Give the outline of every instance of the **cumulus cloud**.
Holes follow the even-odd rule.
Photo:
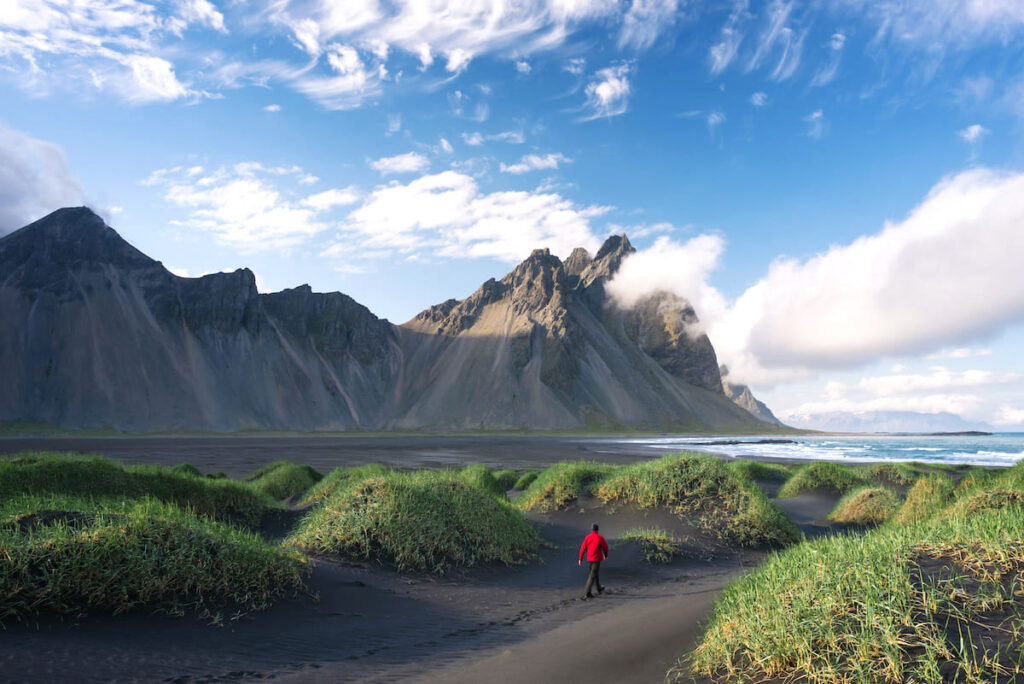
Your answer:
[[[980,141],[989,131],[984,127],[979,124],[973,124],[958,132],[958,136],[965,142],[973,145]]]
[[[0,123],[0,235],[6,234],[61,207],[83,204],[84,191],[69,170],[64,154],[60,147],[50,142],[38,139]]]
[[[518,163],[509,165],[502,163],[499,168],[502,173],[521,174],[534,170],[558,169],[560,163],[569,163],[573,161],[560,153],[550,153],[545,155],[538,155],[532,154],[524,155]]]
[[[299,187],[305,175],[298,166],[268,167],[256,162],[243,162],[230,167],[222,167],[208,173],[202,167],[160,169],[152,173],[142,184],[161,188],[166,202],[187,211],[186,219],[171,221],[172,225],[211,233],[218,242],[245,252],[277,250],[301,245],[328,228],[328,224],[322,214],[338,206],[355,203],[359,197],[352,188],[330,190],[302,197],[297,188],[281,188],[282,183],[293,183]]]
[[[620,115],[626,111],[631,90],[629,64],[621,64],[605,68],[596,72],[595,77],[585,88],[587,114],[582,120],[590,120]]]
[[[652,248],[630,257],[608,289],[625,306],[646,291],[666,289],[692,301],[722,360],[737,380],[762,386],[812,375],[826,369],[850,368],[883,358],[930,353],[996,333],[1024,316],[1024,280],[1018,276],[1024,256],[1024,175],[975,169],[944,179],[900,222],[886,224],[882,230],[804,260],[781,258],[772,264],[767,274],[732,302],[708,285],[707,276],[715,267],[723,249],[720,238],[705,235],[681,245],[661,237]],[[678,276],[672,270],[685,263]]]
[[[555,193],[517,191],[483,193],[472,177],[453,170],[420,177],[406,184],[394,183],[376,188],[342,223],[339,240],[323,253],[328,256],[351,258],[353,244],[384,254],[399,253],[408,255],[425,254],[444,257],[489,257],[516,263],[537,247],[546,247],[564,257],[575,247],[597,248],[599,242],[591,227],[591,219],[607,211],[606,207],[577,205]]]
[[[528,75],[532,71],[532,67],[528,61],[524,59],[521,59],[516,61],[515,65],[517,72],[521,74]]]
[[[424,156],[415,152],[407,153],[378,159],[370,163],[370,167],[384,175],[394,174],[412,173],[421,171],[429,167],[430,161]]]

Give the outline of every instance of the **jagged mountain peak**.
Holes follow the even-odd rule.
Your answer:
[[[621,257],[636,251],[630,242],[626,234],[622,234],[609,236],[602,245],[595,257],[595,261],[616,256],[621,260]]]
[[[569,257],[565,260],[563,265],[567,276],[578,276],[592,263],[593,259],[591,255],[585,248],[577,247],[572,252]]]

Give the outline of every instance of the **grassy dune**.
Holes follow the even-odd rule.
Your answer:
[[[662,528],[656,527],[652,528],[633,528],[622,533],[616,541],[619,545],[636,541],[640,547],[641,552],[648,563],[668,563],[681,552],[682,541]]]
[[[732,681],[755,681],[768,678],[814,682],[919,682],[927,684],[953,680],[978,684],[1022,680],[1024,670],[1024,464],[1003,472],[971,477],[954,490],[947,477],[935,474],[918,479],[891,520],[866,534],[823,538],[789,548],[728,588],[718,603],[701,645],[669,675],[684,682],[690,670]],[[846,497],[850,508],[862,493],[873,489],[862,489]]]
[[[535,557],[540,539],[520,512],[476,482],[488,480],[479,471],[467,477],[466,470],[449,472],[422,471],[407,473],[393,471],[361,478],[352,476],[322,499],[322,503],[305,517],[287,543],[310,552],[389,561],[401,570],[443,573],[454,567],[493,562],[518,564]]]
[[[843,496],[828,517],[832,522],[870,526],[876,526],[882,524],[894,515],[901,505],[899,497],[891,490],[885,487],[865,486],[854,490]]]
[[[804,492],[826,489],[843,494],[855,488],[867,485],[870,482],[853,468],[841,464],[829,462],[812,462],[798,468],[795,473],[780,489],[778,495],[781,499],[796,496]]]
[[[740,471],[716,458],[697,454],[677,454],[650,461],[623,466],[578,462],[557,464],[541,472],[515,502],[523,510],[543,512],[565,508],[582,495],[592,495],[604,502],[628,503],[643,508],[665,508],[682,517],[693,518],[697,525],[720,536],[724,540],[746,546],[785,545],[799,540],[800,533],[788,518]],[[778,470],[770,469],[773,475],[778,477]]]
[[[323,479],[323,475],[310,466],[306,465],[296,465],[286,461],[279,461],[264,467],[244,479],[251,488],[257,492],[278,501],[290,498],[306,492]]]
[[[98,500],[69,494],[16,495],[0,503],[0,621],[23,620],[42,613],[80,615],[92,612],[118,613],[138,609],[160,610],[179,615],[188,609],[212,617],[218,610],[239,611],[264,609],[278,596],[302,590],[310,565],[302,555],[270,545],[251,533],[195,515],[179,507],[147,497],[134,500]]]
[[[238,522],[251,526],[257,525],[266,509],[273,504],[272,499],[239,482],[226,479],[212,479],[194,474],[192,466],[172,468],[146,465],[126,466],[118,462],[96,456],[91,457],[52,453],[28,453],[9,458],[0,458],[0,502],[24,494],[57,494],[98,498],[133,499],[148,497],[190,509],[196,513],[224,521]]]

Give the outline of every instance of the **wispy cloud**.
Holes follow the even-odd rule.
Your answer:
[[[826,122],[823,112],[820,108],[802,119],[809,124],[807,135],[816,140],[821,138],[824,134]]]
[[[762,92],[756,92],[751,95],[750,99],[750,103],[754,106],[759,108],[764,106],[767,102],[768,98],[766,93]]]
[[[827,46],[829,53],[824,63],[819,67],[811,81],[811,87],[827,85],[836,77],[846,39],[844,34],[837,32],[832,35]]]
[[[620,47],[628,47],[638,49],[644,49],[649,47],[674,24],[678,11],[679,0],[633,0],[628,11],[624,15],[618,41]]]
[[[974,144],[980,141],[989,131],[984,127],[979,124],[973,124],[957,132],[958,136],[965,142],[970,144]]]
[[[605,68],[597,71],[593,80],[588,83],[585,89],[587,114],[580,120],[590,120],[620,115],[627,110],[629,98],[632,91],[630,80],[630,65],[626,63]]]
[[[719,41],[710,47],[708,55],[709,68],[713,76],[717,75],[726,69],[734,60],[744,36],[740,28],[740,24],[749,18],[748,10],[749,0],[737,0],[729,17],[721,31]]]

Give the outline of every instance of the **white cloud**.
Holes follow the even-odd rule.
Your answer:
[[[484,140],[483,136],[479,132],[475,132],[470,134],[464,133],[462,135],[464,141],[467,145],[474,146],[479,146],[483,144]]]
[[[726,69],[734,60],[744,36],[740,29],[740,24],[749,18],[748,10],[749,0],[739,0],[734,3],[734,7],[726,23],[722,28],[719,41],[710,48],[708,56],[709,66],[712,75],[717,75]]]
[[[596,72],[594,80],[587,84],[585,92],[587,98],[586,106],[590,113],[582,120],[590,120],[619,115],[626,111],[631,90],[631,86],[629,78],[630,70],[629,64],[621,64],[605,68]]]
[[[281,111],[280,105],[276,104],[272,104],[266,106],[262,108],[263,111],[271,113],[276,113]]]
[[[582,57],[570,58],[563,69],[573,75],[579,76],[582,75],[585,69],[586,60]]]
[[[402,127],[402,117],[400,113],[396,114],[388,114],[387,119],[387,134],[391,135],[400,131]]]
[[[521,59],[516,61],[515,65],[517,72],[521,74],[528,75],[532,71],[532,67],[528,61],[524,59]]]
[[[328,109],[335,110],[343,110],[357,108],[365,102],[378,96],[381,91],[381,82],[386,76],[386,71],[382,65],[369,69],[353,46],[339,44],[331,44],[326,47],[326,60],[332,72],[328,75],[302,73],[290,82],[293,88]]]
[[[525,142],[525,134],[521,131],[504,131],[495,134],[483,135],[480,132],[466,133],[461,134],[463,139],[466,144],[472,146],[480,146],[486,141],[491,141],[504,142],[512,144],[521,144]]]
[[[304,198],[300,203],[303,206],[311,208],[315,211],[320,212],[334,207],[354,204],[359,201],[360,196],[354,187],[349,187],[344,189],[330,189]]]
[[[709,113],[707,117],[707,124],[710,131],[713,132],[721,125],[725,122],[726,118],[725,113],[716,110]]]
[[[604,207],[581,207],[555,193],[527,192],[504,192],[482,193],[472,177],[453,171],[423,176],[403,185],[396,183],[379,187],[342,223],[340,240],[324,252],[328,256],[352,258],[360,256],[350,251],[355,237],[360,249],[379,250],[384,253],[423,254],[445,257],[489,257],[511,262],[521,260],[537,247],[548,247],[556,254],[567,256],[576,245],[594,249],[599,243],[591,229],[590,220],[608,210]]]
[[[415,152],[411,152],[403,154],[382,158],[369,163],[372,168],[384,175],[419,172],[429,167],[430,161],[424,156]]]
[[[0,123],[0,235],[7,233],[62,207],[83,204],[84,193],[77,180],[72,176],[61,148],[53,143],[38,139]]]
[[[751,95],[750,99],[750,103],[754,106],[759,108],[764,106],[767,102],[767,97],[766,93],[762,92],[756,92]]]
[[[874,20],[879,28],[875,40],[880,41],[885,39],[914,46],[932,52],[946,48],[961,49],[983,43],[1007,44],[1024,26],[1024,5],[1014,0],[931,0],[924,2],[917,0],[897,0],[882,3],[871,0],[833,0],[833,4],[858,9]]]
[[[673,25],[678,11],[678,0],[632,0],[632,4],[623,18],[623,22],[619,37],[619,46],[643,49],[650,47],[657,39],[663,33]]]
[[[975,349],[968,347],[959,347],[961,348],[944,349],[934,353],[926,355],[924,358],[929,360],[950,359],[963,359],[987,356],[991,355],[992,350],[987,348],[981,348]]]
[[[810,85],[813,87],[826,85],[834,79],[837,73],[843,49],[847,38],[844,34],[837,32],[832,35],[828,44],[829,54],[824,64],[819,67],[811,81]]]
[[[756,49],[746,67],[748,71],[758,69],[771,55],[779,55],[771,76],[774,80],[781,81],[790,78],[799,66],[802,57],[803,43],[808,31],[798,31],[789,26],[794,3],[781,0],[772,0],[768,7],[767,24],[759,37]]]
[[[825,128],[825,121],[823,111],[819,109],[803,118],[803,120],[809,124],[807,135],[812,138],[819,139],[823,136]]]
[[[958,132],[958,136],[965,142],[969,144],[974,144],[980,141],[989,131],[979,124],[973,124]]]
[[[299,199],[295,198],[296,192],[282,190],[278,184],[289,181],[299,184],[304,177],[301,168],[294,166],[268,167],[256,162],[243,162],[230,167],[222,167],[207,174],[191,174],[179,167],[157,170],[143,184],[163,187],[165,201],[187,211],[186,219],[171,221],[172,225],[211,233],[218,242],[245,252],[280,250],[303,244],[327,228],[327,224],[319,214],[341,204],[350,204],[358,198],[349,196],[353,189],[331,190]]]
[[[681,246],[662,237],[653,247],[627,259],[621,274],[632,274],[625,284],[610,283],[609,291],[618,293],[617,287],[631,296],[661,287],[692,301],[721,359],[740,382],[765,385],[812,375],[825,369],[847,368],[889,357],[923,354],[991,335],[1024,318],[1024,280],[1018,276],[1024,253],[1024,175],[976,169],[942,180],[902,222],[886,224],[882,230],[804,260],[779,258],[765,276],[731,303],[707,283],[707,275],[715,266],[723,248],[720,238],[704,235]],[[684,263],[683,272],[675,276],[672,267]]]
[[[452,154],[454,151],[454,149],[450,142],[445,138],[441,136],[440,141],[440,147],[442,151],[446,154]]]
[[[572,160],[559,153],[551,153],[544,155],[538,155],[532,154],[524,155],[518,163],[510,165],[500,164],[501,173],[522,174],[532,170],[555,169],[559,168],[559,163],[570,163]]]

